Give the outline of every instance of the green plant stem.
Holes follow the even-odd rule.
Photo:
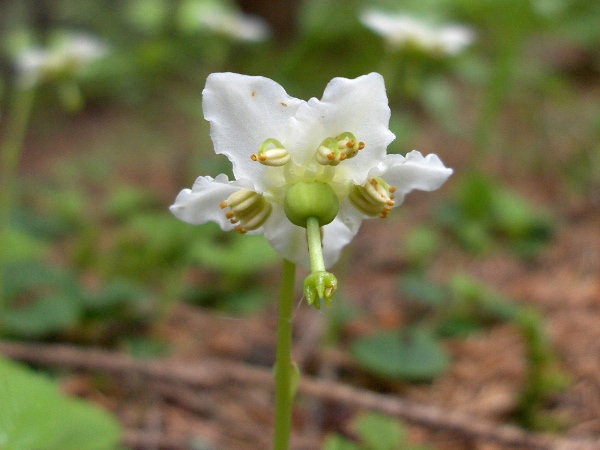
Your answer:
[[[293,397],[292,388],[292,382],[293,366],[291,358],[292,338],[292,315],[293,311],[296,265],[284,259],[280,301],[279,305],[277,343],[277,351],[275,372],[276,382],[276,409],[274,443],[274,450],[287,450],[289,446]]]
[[[18,169],[26,132],[30,118],[35,96],[35,88],[25,89],[16,88],[13,94],[8,125],[5,131],[4,141],[0,145],[0,235],[5,240],[9,231],[12,214],[16,199],[18,180]],[[7,302],[4,289],[4,272],[7,261],[7,254],[0,245],[0,311],[4,310]]]
[[[314,217],[309,217],[307,220],[307,240],[309,249],[310,265],[311,271],[312,273],[325,271],[325,266],[322,249],[320,225],[318,219]]]

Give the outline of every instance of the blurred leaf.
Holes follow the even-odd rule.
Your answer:
[[[191,252],[195,261],[208,268],[224,273],[239,276],[255,273],[270,266],[278,259],[278,255],[272,248],[263,236],[255,235],[239,235],[231,233],[226,236],[226,242],[219,243],[215,240],[211,241],[200,241],[196,242]]]
[[[410,231],[403,240],[403,252],[405,257],[411,265],[414,265],[418,267],[424,265],[439,251],[441,244],[441,240],[438,232],[434,229],[430,227],[421,226]]]
[[[402,448],[406,438],[404,427],[398,420],[380,413],[370,412],[359,416],[355,421],[354,426],[362,441],[369,449],[378,450],[397,450]]]
[[[99,294],[93,295],[88,295],[85,299],[85,305],[87,309],[94,310],[106,310],[126,305],[137,306],[143,307],[148,301],[151,295],[144,287],[127,279],[120,278],[106,282]]]
[[[329,435],[326,439],[323,446],[323,450],[363,450],[363,448],[357,444],[351,441],[346,439],[339,435]]]
[[[220,297],[218,302],[215,306],[220,309],[233,313],[247,315],[256,313],[262,310],[274,301],[269,292],[262,289],[249,289],[251,290],[237,291],[223,297]]]
[[[148,190],[130,186],[124,186],[113,190],[107,199],[104,205],[107,214],[111,217],[120,221],[124,221],[140,213],[153,207],[158,207],[160,203],[154,194]]]
[[[3,261],[14,263],[32,260],[39,260],[44,257],[48,250],[48,245],[25,231],[12,227],[7,227],[4,231],[2,238],[2,244]]]
[[[81,316],[81,306],[77,298],[70,297],[65,294],[57,294],[52,296],[43,297],[36,300],[27,307],[21,309],[4,311],[0,319],[0,329],[6,333],[20,337],[31,338],[37,338],[58,333],[77,324]]]
[[[56,239],[66,234],[70,227],[68,223],[61,218],[55,215],[42,215],[30,209],[21,208],[14,211],[14,223],[18,229],[34,238],[43,239]]]
[[[14,450],[114,450],[123,433],[117,420],[106,412],[93,405],[79,399],[69,398],[60,393],[57,385],[46,378],[16,363],[0,357],[0,428],[2,432],[3,448]]]
[[[10,307],[4,311],[0,317],[0,328],[6,333],[17,336],[30,338],[46,336],[58,333],[76,324],[82,315],[81,289],[77,279],[67,272],[56,268],[41,264],[15,264],[7,267],[5,271],[5,285],[7,296],[10,300]]]
[[[399,286],[402,293],[414,300],[421,302],[433,307],[438,307],[448,303],[448,294],[444,288],[432,282],[420,274],[412,274],[410,273],[403,276],[399,279]]]
[[[142,336],[144,337],[133,337],[125,340],[125,346],[129,349],[129,353],[135,358],[149,359],[167,356],[171,349],[170,343],[165,340]]]
[[[370,336],[356,339],[351,345],[350,350],[353,356],[358,363],[375,374],[394,379],[403,379],[413,381],[428,381],[433,379],[444,371],[449,364],[450,358],[438,341],[428,329],[417,327],[400,331],[386,332],[378,332]]]
[[[453,302],[462,302],[469,311],[477,316],[481,320],[511,321],[515,319],[522,309],[520,305],[510,301],[499,293],[475,278],[465,273],[455,273],[450,280],[450,289],[454,298]]]

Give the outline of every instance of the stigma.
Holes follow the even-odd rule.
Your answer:
[[[257,229],[263,225],[269,217],[272,211],[272,205],[265,199],[263,195],[249,189],[241,189],[231,195],[224,201],[219,204],[221,209],[229,208],[225,215],[231,224],[236,224],[234,229],[241,234],[245,234],[249,231]]]

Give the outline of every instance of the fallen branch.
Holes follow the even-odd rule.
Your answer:
[[[270,388],[273,384],[272,372],[268,369],[250,367],[244,364],[213,358],[204,360],[199,364],[183,364],[179,362],[161,360],[155,361],[137,360],[119,353],[100,350],[83,349],[71,346],[0,342],[0,352],[15,359],[39,365],[68,367],[74,369],[143,376],[156,380],[181,383],[197,387],[216,387],[225,383],[259,384]],[[437,430],[453,431],[471,439],[497,443],[505,447],[518,447],[543,450],[592,450],[600,448],[600,442],[567,439],[541,433],[529,433],[511,425],[499,425],[467,415],[447,411],[435,406],[428,406],[330,381],[320,380],[304,376],[300,382],[299,393],[355,407],[377,411],[398,417],[410,423]]]

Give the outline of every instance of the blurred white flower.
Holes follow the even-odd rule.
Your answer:
[[[243,13],[223,2],[215,0],[203,0],[201,1],[189,1],[183,4],[181,8],[181,25],[187,30],[207,29],[215,33],[221,34],[237,40],[251,42],[260,42],[266,40],[270,36],[271,32],[269,25],[265,20],[258,16]]]
[[[419,47],[423,51],[453,56],[458,54],[466,47],[472,43],[475,37],[474,31],[467,27],[459,25],[452,25],[437,27],[410,16],[402,14],[393,14],[373,9],[367,9],[361,13],[359,18],[364,25],[383,37],[392,49],[396,50],[411,46]]]
[[[25,87],[30,87],[53,78],[62,74],[75,75],[95,61],[105,56],[108,52],[108,46],[95,37],[85,34],[66,32],[56,35],[47,48],[34,47],[23,50],[15,56],[15,63],[20,83]]]

